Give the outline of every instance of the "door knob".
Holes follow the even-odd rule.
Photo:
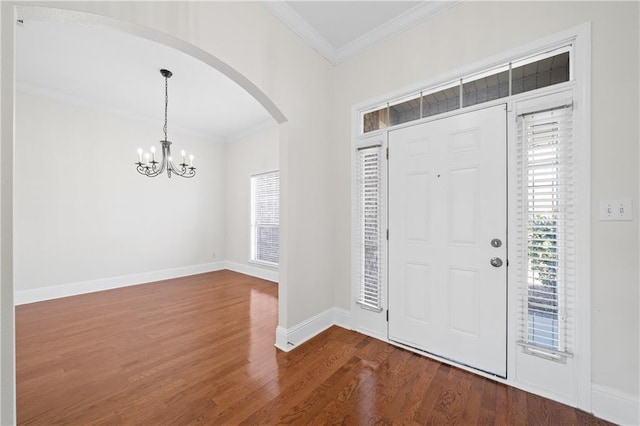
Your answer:
[[[503,262],[500,258],[496,257],[492,257],[490,261],[490,264],[495,267],[499,267],[502,266]]]
[[[501,239],[495,238],[491,240],[491,246],[495,248],[501,247],[502,243]]]

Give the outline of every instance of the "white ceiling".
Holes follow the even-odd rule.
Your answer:
[[[18,89],[85,105],[91,105],[134,118],[148,121],[158,125],[158,141],[162,136],[164,113],[164,80],[158,71],[162,68],[170,69],[174,75],[169,80],[169,140],[173,130],[224,140],[232,140],[258,129],[275,125],[275,121],[253,97],[224,75],[193,57],[161,44],[108,28],[50,21],[27,20],[17,26],[16,75]],[[334,65],[348,59],[374,44],[434,15],[457,2],[422,1],[263,1],[263,5],[281,19]]]
[[[263,1],[263,5],[333,64],[337,64],[349,59],[375,44],[387,38],[431,17],[456,4],[458,0],[440,1],[433,0],[421,1],[268,1]]]
[[[169,82],[168,136],[171,141],[171,129],[206,137],[228,140],[275,123],[266,110],[247,92],[221,73],[193,57],[161,44],[107,28],[39,21],[26,21],[17,26],[16,77],[18,89],[86,105],[92,105],[131,117],[148,121],[158,126],[157,140],[161,140],[164,117],[164,79],[158,70],[165,68],[174,72]]]

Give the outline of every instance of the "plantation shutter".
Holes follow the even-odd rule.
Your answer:
[[[271,172],[252,177],[253,182],[254,202],[254,260],[278,264],[279,260],[279,172]]]
[[[357,302],[364,308],[378,311],[382,310],[381,290],[382,272],[381,264],[382,260],[382,247],[383,241],[381,197],[381,187],[382,183],[381,176],[382,146],[372,146],[359,149],[357,153],[357,163],[358,218],[359,218],[358,240],[360,244],[358,263],[359,294]]]
[[[573,352],[575,275],[575,165],[572,126],[572,106],[563,106],[553,109],[525,114],[518,116],[518,209],[519,215],[518,224],[519,236],[518,240],[519,260],[518,271],[520,287],[520,308],[519,343],[527,352],[548,358],[562,361]]]

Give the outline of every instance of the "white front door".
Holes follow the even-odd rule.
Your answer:
[[[506,249],[507,227],[506,136],[506,105],[499,105],[389,132],[389,339],[498,376],[506,377],[507,289]]]

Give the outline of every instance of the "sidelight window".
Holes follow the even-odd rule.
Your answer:
[[[358,227],[358,272],[359,288],[358,303],[364,308],[378,311],[382,310],[381,290],[382,274],[382,257],[383,231],[381,198],[382,192],[382,176],[381,172],[382,158],[382,147],[378,145],[361,148],[357,151],[357,201],[359,222]]]
[[[519,192],[520,231],[519,246],[521,250],[522,287],[521,324],[519,343],[529,352],[553,358],[563,359],[572,352],[574,317],[575,238],[574,155],[572,129],[572,106],[564,106],[554,109],[518,116]]]

